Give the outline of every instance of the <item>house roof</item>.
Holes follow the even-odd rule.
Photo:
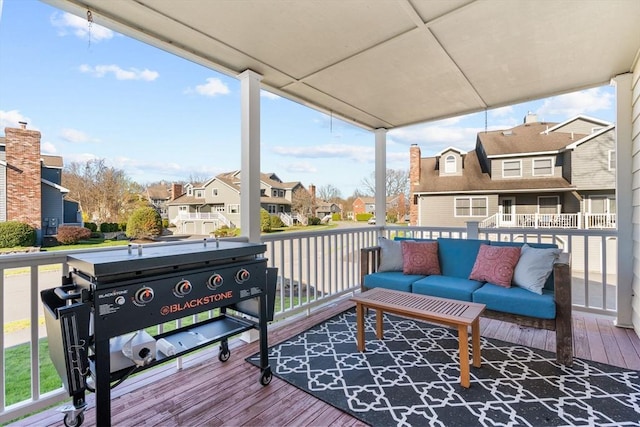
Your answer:
[[[556,123],[537,123],[523,124],[508,130],[502,130],[483,132],[479,133],[477,137],[481,143],[488,157],[503,155],[509,155],[531,153],[556,152],[564,149],[567,145],[587,135],[581,134],[574,134],[572,140],[572,134],[563,132],[544,132],[552,125]]]
[[[63,168],[63,158],[60,156],[45,155],[41,155],[42,163],[43,161],[44,166],[51,168]]]
[[[261,74],[261,88],[368,129],[391,128],[456,116],[606,84],[614,77],[631,71],[640,49],[640,1],[628,0],[588,1],[559,0],[554,2],[487,0],[459,0],[437,1],[414,0],[272,1],[255,0],[233,1],[190,0],[188,8],[183,2],[168,0],[43,0],[85,19],[90,10],[94,22],[234,77],[249,69]]]
[[[421,158],[421,173],[418,185],[414,186],[414,194],[421,193],[492,193],[506,191],[512,192],[527,191],[569,191],[575,188],[569,182],[562,178],[503,179],[492,180],[488,173],[482,173],[476,152],[472,151],[465,155],[464,164],[464,171],[463,175],[439,177],[439,171],[436,167],[436,157]]]
[[[147,187],[147,194],[149,199],[156,200],[169,200],[171,197],[171,192],[167,185],[161,184],[155,184]]]

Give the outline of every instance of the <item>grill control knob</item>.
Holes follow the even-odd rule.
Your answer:
[[[241,284],[245,282],[250,279],[250,274],[248,270],[242,268],[236,272],[235,279],[238,284]]]
[[[222,275],[218,273],[214,273],[207,281],[207,287],[211,290],[215,290],[220,287],[223,283],[223,279]]]
[[[119,296],[115,298],[115,303],[119,305],[124,305],[126,301],[124,296]]]
[[[183,279],[174,286],[174,290],[173,291],[174,295],[178,297],[182,297],[190,293],[192,289],[192,287],[191,283],[187,280]]]
[[[133,302],[137,305],[142,306],[152,301],[154,297],[154,292],[152,288],[148,287],[142,287],[134,293]]]

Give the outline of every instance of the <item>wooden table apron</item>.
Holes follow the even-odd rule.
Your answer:
[[[411,317],[421,320],[431,321],[457,328],[458,332],[460,367],[460,384],[467,389],[470,385],[470,375],[468,333],[468,327],[471,326],[472,336],[472,347],[473,367],[481,368],[481,356],[479,322],[479,317],[486,307],[482,304],[453,300],[379,288],[374,288],[350,299],[356,303],[357,333],[357,347],[360,352],[365,351],[365,337],[364,318],[365,308],[370,308],[376,310],[376,334],[378,339],[383,340],[383,312]],[[425,308],[415,308],[406,304],[418,305],[426,307],[433,307],[436,309]],[[453,314],[446,312],[453,310]]]

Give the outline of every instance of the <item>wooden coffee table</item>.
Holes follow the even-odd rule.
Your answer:
[[[357,347],[362,353],[365,349],[364,312],[366,308],[376,310],[376,332],[378,339],[383,340],[383,327],[382,314],[385,312],[427,321],[443,324],[448,326],[457,327],[458,331],[460,365],[460,384],[467,389],[470,385],[470,375],[468,337],[468,327],[471,326],[473,367],[481,367],[481,357],[479,323],[479,317],[485,308],[484,304],[460,301],[417,294],[380,288],[375,288],[356,295],[350,299],[356,303],[357,327]]]

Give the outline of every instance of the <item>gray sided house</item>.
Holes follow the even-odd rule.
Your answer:
[[[421,226],[463,226],[469,221],[479,221],[481,227],[556,228],[614,228],[616,223],[615,200],[615,128],[613,124],[585,116],[578,116],[559,124],[538,122],[531,113],[520,126],[500,131],[481,132],[477,136],[475,151],[466,152],[453,148],[446,149],[432,157],[421,158],[418,145],[411,146],[410,179],[412,183],[411,190],[411,224]]]
[[[60,156],[41,155],[40,150],[40,140],[41,136],[39,132],[26,129],[26,123],[21,123],[21,129],[5,128],[5,137],[0,137],[0,221],[19,221],[32,225],[37,231],[38,244],[42,242],[42,238],[55,235],[60,225],[82,225],[82,221],[79,203],[65,198],[69,190],[61,186],[63,161]]]
[[[240,228],[240,190],[241,171],[234,171],[218,175],[202,184],[185,184],[182,194],[167,203],[167,208],[169,221],[176,226],[179,233],[207,235],[224,226],[231,228]],[[271,214],[278,215],[286,225],[291,225],[297,222],[307,222],[305,218],[292,211],[293,193],[298,189],[305,189],[300,182],[283,182],[273,173],[261,173],[261,206]]]

